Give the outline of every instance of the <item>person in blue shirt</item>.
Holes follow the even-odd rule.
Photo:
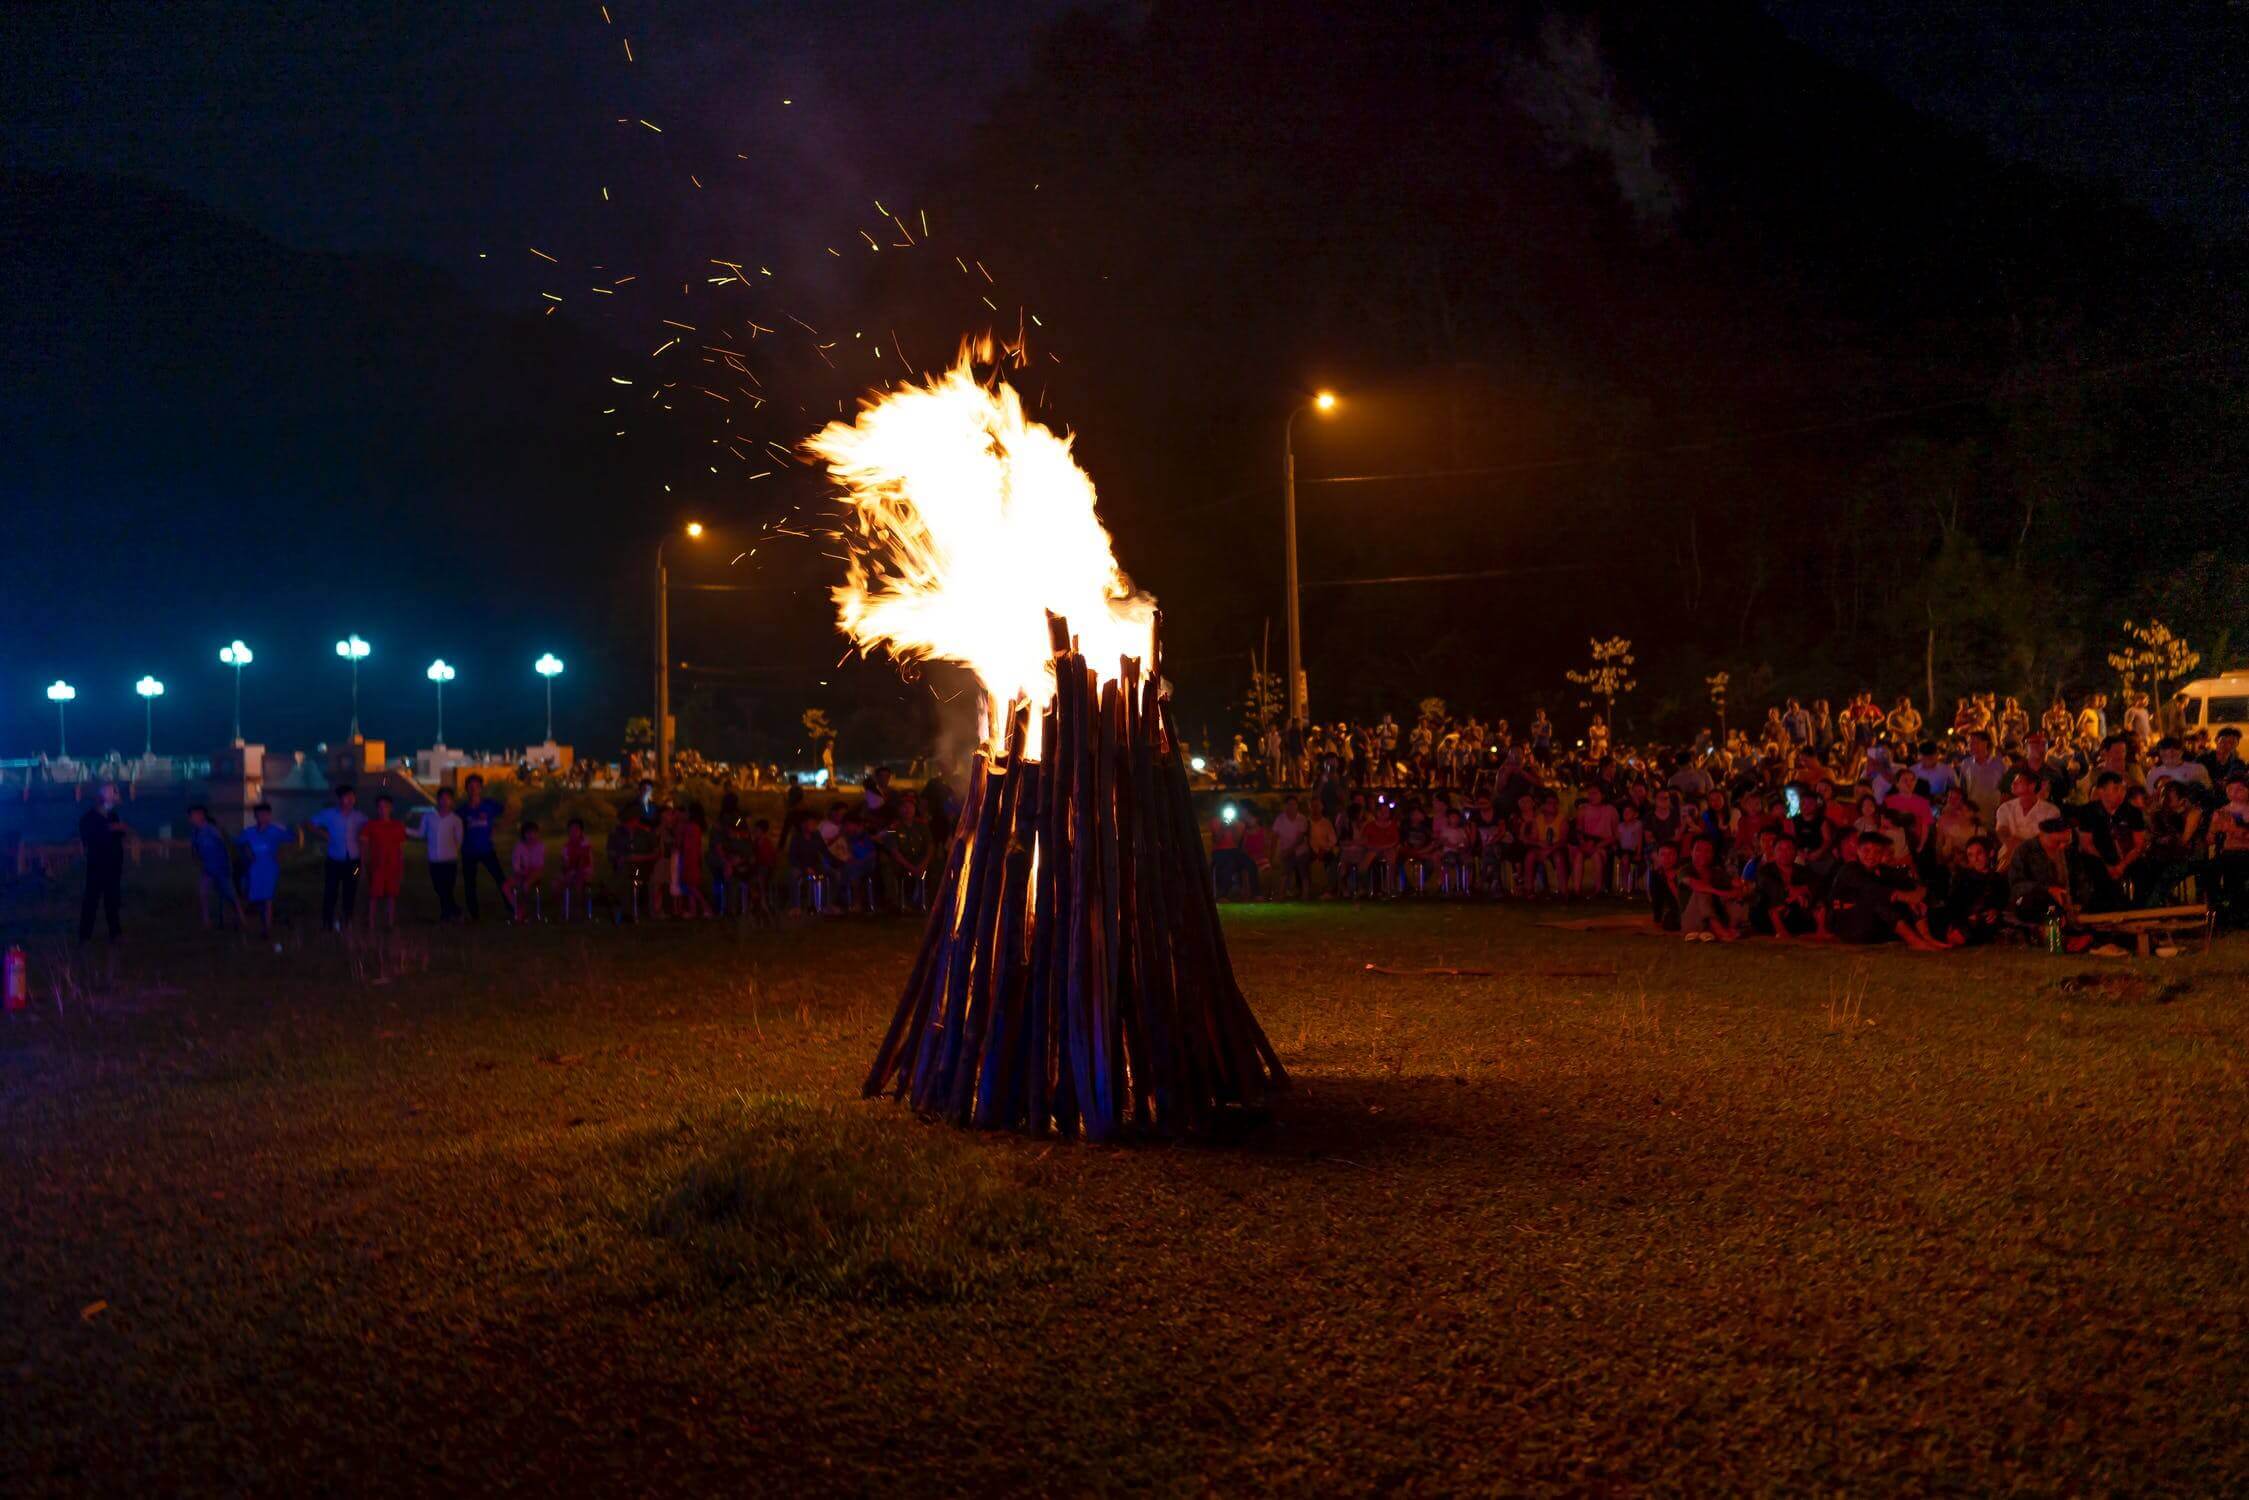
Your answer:
[[[230,850],[225,834],[212,822],[207,807],[196,805],[188,809],[190,851],[196,865],[202,922],[207,931],[213,927],[216,910],[218,927],[223,928],[225,914],[231,907],[240,926],[243,920],[240,902],[234,887]]]
[[[313,830],[325,835],[322,921],[325,928],[336,930],[353,919],[361,860],[360,833],[368,818],[356,809],[356,791],[352,785],[346,784],[334,788],[335,804],[318,812],[309,821]],[[341,923],[338,917],[340,897]]]
[[[489,870],[496,891],[513,912],[506,874],[496,854],[495,837],[505,815],[504,804],[486,795],[484,778],[472,774],[464,783],[464,796],[457,810],[463,829],[461,856],[466,913],[471,922],[479,920],[479,871]]]
[[[246,882],[247,901],[260,910],[263,937],[268,940],[272,938],[273,908],[280,872],[279,855],[294,837],[287,828],[274,822],[270,803],[259,802],[253,810],[253,823],[238,836],[237,843],[249,853],[250,861]]]

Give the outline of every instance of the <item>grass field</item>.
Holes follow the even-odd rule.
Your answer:
[[[1559,1489],[2239,1492],[2249,1475],[2247,945],[2151,964],[1718,947],[1541,928],[1520,908],[1237,907],[1228,926],[1245,985],[1298,1083],[1270,1122],[1228,1145],[1099,1149],[953,1132],[856,1093],[915,937],[908,923],[846,919],[757,933],[723,927],[410,933],[401,964],[300,935],[280,955],[142,922],[114,974],[59,992],[42,938],[33,1010],[0,1026],[0,1489],[25,1492],[631,1492],[724,1486],[749,1493]],[[1370,976],[1366,965],[1484,967],[1491,977]]]

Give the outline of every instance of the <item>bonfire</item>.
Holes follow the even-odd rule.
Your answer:
[[[835,597],[842,631],[863,648],[907,661],[942,659],[967,667],[980,685],[982,734],[959,823],[931,898],[928,929],[864,1088],[960,1124],[1106,1140],[1125,1134],[1204,1136],[1229,1109],[1257,1108],[1287,1077],[1239,988],[1228,957],[1161,665],[1161,615],[1118,568],[1092,486],[1064,438],[1026,417],[1018,393],[996,377],[982,382],[967,355],[946,375],[870,398],[853,423],[831,423],[807,444],[837,480],[849,515],[850,563]]]

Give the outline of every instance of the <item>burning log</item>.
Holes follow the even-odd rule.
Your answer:
[[[870,1097],[886,1091],[958,1124],[1109,1140],[1129,1130],[1164,1136],[1205,1135],[1225,1107],[1259,1106],[1288,1079],[1232,974],[1161,671],[1125,658],[1115,679],[1101,682],[1055,617],[1055,697],[1043,715],[1041,760],[1026,754],[1027,703],[1011,707],[1001,756],[980,751],[920,951],[864,1087]]]

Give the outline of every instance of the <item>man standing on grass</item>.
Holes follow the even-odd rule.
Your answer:
[[[459,908],[455,899],[464,835],[462,817],[455,811],[453,793],[448,787],[438,790],[434,809],[424,809],[419,827],[409,827],[409,836],[425,840],[430,880],[438,900],[440,921],[448,923],[458,920]]]
[[[1993,739],[1989,729],[1972,729],[1968,735],[1969,751],[1958,766],[1960,782],[1972,806],[1986,820],[1992,819],[2007,796],[2007,779],[2011,768],[2009,762],[1995,753]]]
[[[312,816],[309,824],[326,837],[322,905],[323,926],[336,932],[353,920],[361,855],[360,834],[368,819],[356,809],[356,789],[345,783],[334,790],[335,803]]]
[[[83,944],[92,940],[97,906],[105,912],[108,938],[114,943],[121,938],[121,890],[126,830],[120,811],[120,795],[115,782],[102,782],[99,787],[95,803],[82,817],[78,826],[86,861],[86,875],[79,926],[79,941]]]
[[[487,869],[503,902],[514,908],[506,874],[496,854],[495,836],[505,812],[502,802],[485,795],[483,777],[471,774],[464,784],[465,795],[458,813],[463,832],[461,853],[466,911],[470,922],[480,921],[479,872]]]

